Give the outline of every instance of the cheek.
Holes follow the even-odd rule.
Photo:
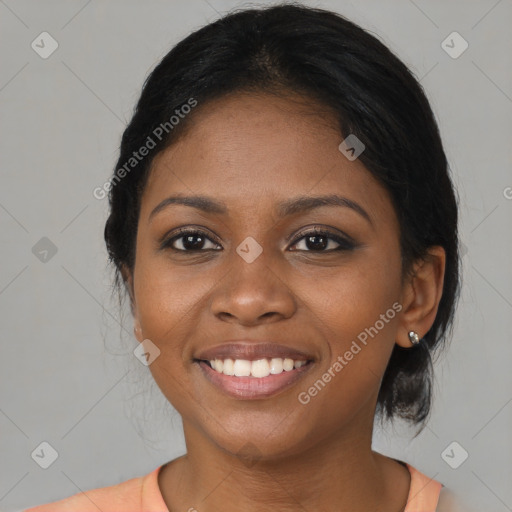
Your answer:
[[[186,266],[174,266],[166,260],[164,256],[152,257],[141,250],[141,256],[137,262],[135,270],[135,293],[139,317],[144,334],[148,337],[153,336],[163,344],[171,343],[183,328],[187,320],[194,316],[198,308],[204,307],[205,296],[212,285],[212,279],[208,272],[199,273]]]
[[[399,288],[396,283],[400,276],[393,276],[392,272],[378,272],[369,270],[365,273],[353,273],[342,278],[327,280],[322,288],[330,301],[314,312],[323,335],[326,357],[316,375],[305,383],[300,390],[299,402],[315,421],[319,431],[328,430],[347,422],[361,411],[367,409],[371,400],[376,400],[381,381],[394,345],[399,311],[401,306],[397,299],[399,295]]]
[[[172,265],[164,256],[157,256],[146,253],[141,249],[135,268],[135,293],[137,305],[137,312],[144,337],[152,341],[160,349],[160,355],[149,367],[156,382],[164,394],[177,409],[181,400],[195,400],[190,394],[190,386],[185,386],[191,369],[191,340],[201,339],[204,343],[212,333],[200,331],[208,327],[208,320],[203,321],[209,304],[209,294],[223,274],[213,270],[199,272],[193,265]]]
[[[203,307],[202,296],[209,287],[197,277],[185,279],[179,268],[171,272],[169,266],[160,262],[158,258],[144,260],[141,256],[137,263],[135,271],[135,291],[138,315],[144,338],[149,339],[159,348],[160,354],[149,366],[153,379],[169,402],[179,411],[186,411],[202,404],[197,403],[198,398],[192,395],[188,382],[186,354],[187,341],[197,335],[197,323],[193,320],[199,310]]]
[[[308,305],[313,311],[328,356],[321,364],[329,390],[318,402],[331,399],[349,409],[357,406],[368,396],[376,393],[394,345],[399,313],[403,307],[399,302],[401,287],[400,253],[392,247],[367,249],[354,264],[325,276],[313,288],[305,282],[303,286],[308,286]]]
[[[315,285],[311,287],[311,280],[305,279],[300,286],[304,291],[304,295],[307,299],[308,305],[326,328],[326,337],[345,343],[372,326],[384,315],[385,326],[378,322],[378,328],[387,334],[390,326],[396,324],[397,305],[393,310],[392,305],[400,298],[401,284],[400,254],[392,250],[366,247],[355,260],[348,265],[323,274],[315,279]]]

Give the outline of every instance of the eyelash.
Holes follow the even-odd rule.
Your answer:
[[[328,250],[321,250],[317,251],[311,250],[298,250],[302,252],[325,253],[331,253],[335,251],[351,250],[355,248],[356,244],[351,240],[335,234],[323,228],[315,227],[306,231],[299,233],[292,243],[292,246],[296,244],[303,239],[309,236],[322,236],[334,241],[340,245],[337,248]],[[177,249],[171,246],[175,241],[191,235],[198,235],[209,240],[210,241],[216,243],[203,231],[195,229],[182,228],[184,229],[179,229],[176,235],[164,241],[161,245],[161,249],[169,249],[175,252],[190,253],[204,252],[208,250],[216,250],[214,249],[203,249],[193,250]]]

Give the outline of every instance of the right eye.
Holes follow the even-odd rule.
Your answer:
[[[206,250],[216,250],[215,245],[219,246],[214,242],[202,231],[195,229],[180,229],[177,234],[166,240],[162,243],[161,248],[167,248],[179,252],[198,252]],[[209,242],[215,246],[204,249],[204,245]],[[180,247],[176,247],[175,245],[179,245]],[[178,244],[174,243],[178,241]]]

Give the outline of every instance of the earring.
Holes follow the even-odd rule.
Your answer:
[[[418,335],[415,331],[410,331],[408,334],[409,339],[413,345],[417,345],[420,343],[420,339]]]

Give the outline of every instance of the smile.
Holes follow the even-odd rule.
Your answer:
[[[235,398],[244,399],[263,399],[277,394],[289,388],[306,374],[312,365],[312,361],[296,360],[289,358],[284,358],[261,359],[252,361],[240,359],[228,359],[223,360],[219,359],[213,360],[195,360],[208,381],[221,391]]]

